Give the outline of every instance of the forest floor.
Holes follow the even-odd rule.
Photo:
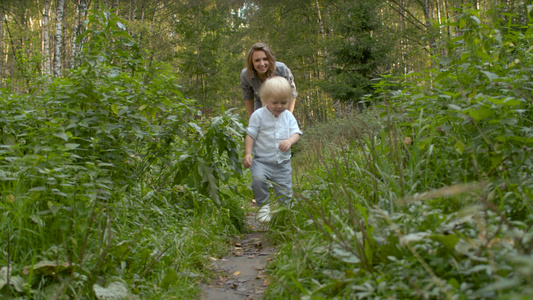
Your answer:
[[[269,279],[264,272],[268,261],[272,259],[276,249],[268,240],[265,235],[266,225],[260,223],[256,220],[255,210],[247,213],[247,222],[250,232],[244,234],[240,237],[233,240],[230,245],[230,253],[222,258],[211,258],[212,262],[212,267],[215,272],[216,276],[210,283],[201,285],[203,300],[220,300],[263,299],[265,291],[269,283]]]

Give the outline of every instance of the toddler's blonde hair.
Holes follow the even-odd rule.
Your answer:
[[[259,92],[261,99],[265,99],[269,97],[273,97],[276,99],[292,101],[292,89],[287,79],[281,76],[275,76],[266,80],[262,85]]]

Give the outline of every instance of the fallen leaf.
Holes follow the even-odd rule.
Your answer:
[[[235,276],[237,276],[241,274],[241,271],[236,271],[236,272],[232,274]]]
[[[209,259],[213,261],[217,261],[218,259],[213,257],[209,257]]]
[[[268,286],[270,282],[269,279],[270,278],[265,278],[264,283],[263,281],[263,286]]]
[[[69,270],[74,267],[68,262],[58,263],[59,262],[49,261],[42,261],[30,266],[25,266],[23,269],[23,274],[27,275],[29,274],[31,269],[38,274],[50,275],[54,275],[61,272],[67,270]]]
[[[235,243],[235,246],[238,247],[242,247],[242,244],[240,243]]]

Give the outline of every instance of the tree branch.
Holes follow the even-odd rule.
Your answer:
[[[408,10],[397,2],[396,0],[388,0],[386,1],[391,2],[395,4],[405,12],[414,20],[418,23],[423,26],[424,30],[427,30],[426,24],[425,23],[421,21]],[[388,5],[392,8],[408,20],[410,19],[400,12],[395,8],[391,5],[390,4]],[[420,28],[419,27],[415,25],[411,20],[410,22],[418,28]]]

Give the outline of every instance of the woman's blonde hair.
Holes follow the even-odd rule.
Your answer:
[[[269,97],[273,97],[277,99],[281,99],[291,101],[293,100],[292,90],[291,86],[287,79],[281,76],[275,76],[266,80],[262,85],[259,92],[261,99],[266,99]]]
[[[247,70],[246,74],[248,78],[251,78],[253,74],[257,75],[253,63],[253,53],[260,50],[264,51],[270,64],[269,70],[267,70],[266,75],[267,78],[271,77],[275,75],[276,64],[276,60],[274,55],[270,48],[265,43],[258,42],[253,45],[248,52],[246,60],[246,66]]]

